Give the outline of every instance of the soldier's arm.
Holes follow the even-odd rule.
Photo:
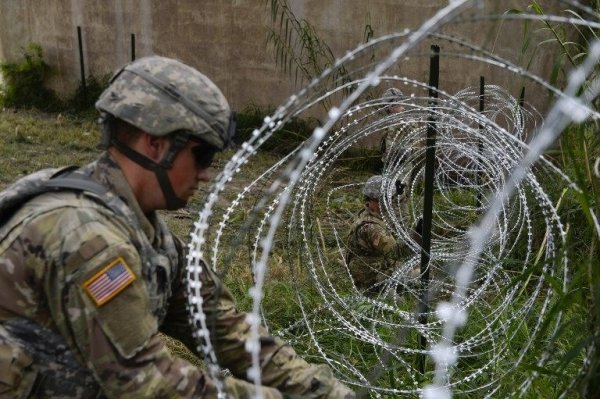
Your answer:
[[[261,347],[262,383],[278,389],[287,394],[299,395],[310,398],[344,398],[350,391],[336,380],[326,366],[318,366],[309,364],[297,355],[295,351],[279,339],[271,336],[261,327]],[[205,272],[202,276],[202,293],[205,314],[212,333],[211,339],[216,348],[216,352],[220,365],[229,369],[239,378],[247,379],[247,370],[251,365],[250,355],[245,349],[246,342],[250,336],[250,327],[246,322],[246,314],[238,311],[233,296],[211,269],[204,265]],[[196,352],[197,343],[191,333],[186,305],[187,300],[183,281],[185,265],[185,246],[175,236],[180,252],[180,272],[174,288],[174,294],[170,301],[169,310],[162,330],[169,335],[181,340],[187,347]]]
[[[395,239],[393,235],[380,226],[374,223],[369,223],[362,226],[359,233],[364,237],[364,241],[368,243],[372,251],[384,257],[389,257],[397,259],[401,259],[406,255],[409,248],[404,242]]]
[[[269,335],[265,329],[260,327],[260,361],[262,373],[262,383],[271,387],[275,387],[284,394],[306,398],[353,398],[355,394],[338,381],[327,366],[310,364],[303,359],[290,347],[280,339]],[[202,274],[202,287],[201,292],[203,299],[204,309],[211,332],[211,339],[215,346],[218,359],[221,365],[230,369],[234,375],[240,378],[247,378],[247,371],[252,364],[250,354],[245,350],[246,343],[251,336],[250,326],[246,320],[246,314],[237,310],[234,300],[229,290],[223,286],[220,280],[211,269],[205,266],[206,273]]]
[[[168,311],[160,331],[179,340],[190,350],[200,357],[204,355],[198,352],[197,347],[198,344],[192,334],[192,330],[189,320],[189,312],[187,308],[187,295],[184,280],[187,263],[186,254],[187,247],[177,236],[173,236],[176,245],[179,253],[179,266],[177,270],[177,275],[172,279],[173,283],[172,288],[173,294],[169,301]]]

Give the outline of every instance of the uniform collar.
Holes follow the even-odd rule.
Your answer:
[[[376,213],[371,210],[366,204],[362,211],[361,209],[361,214],[364,214],[364,216],[367,216],[383,220],[381,214]]]
[[[134,194],[122,171],[111,154],[105,151],[96,161],[84,168],[93,179],[108,188],[124,202],[131,209],[138,220],[141,227],[150,242],[154,242],[156,233],[155,225],[158,223],[156,211],[146,214],[142,211]]]

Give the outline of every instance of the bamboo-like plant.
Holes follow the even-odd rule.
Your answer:
[[[275,61],[284,73],[288,74],[296,86],[300,86],[304,83],[322,75],[325,70],[334,66],[336,58],[328,44],[320,37],[315,28],[308,20],[296,16],[290,7],[287,0],[267,0],[270,6],[270,13],[273,26],[268,32],[266,42],[273,47],[275,54]],[[341,67],[332,71],[332,74],[328,76],[327,82],[337,84],[348,80],[348,74],[345,68]],[[364,37],[372,38],[372,29],[370,34]]]

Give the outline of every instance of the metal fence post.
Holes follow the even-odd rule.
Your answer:
[[[430,258],[431,240],[433,197],[434,169],[435,169],[435,143],[436,139],[435,112],[431,110],[429,116],[427,130],[426,144],[424,205],[422,229],[421,268],[421,303],[419,315],[419,323],[425,325],[427,322],[427,314],[429,310],[428,297],[428,293],[430,278],[430,270],[429,266]],[[431,45],[429,93],[431,107],[437,106],[439,79],[439,58],[440,48],[436,45]],[[422,375],[425,371],[425,354],[420,354],[418,360],[418,369]],[[421,350],[424,350],[427,344],[425,336],[421,334],[419,345]]]

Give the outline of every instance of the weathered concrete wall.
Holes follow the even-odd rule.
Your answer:
[[[131,33],[135,34],[137,57],[154,54],[176,57],[194,66],[214,80],[237,110],[251,103],[262,106],[279,104],[296,90],[288,77],[276,66],[272,52],[266,45],[266,36],[271,23],[267,2],[260,0],[46,0],[0,0],[0,59],[17,59],[20,55],[20,48],[31,42],[39,42],[44,49],[47,61],[57,73],[51,85],[62,93],[68,93],[76,87],[80,78],[77,26],[81,26],[86,74],[100,76],[111,72],[131,58]],[[341,56],[364,41],[365,27],[370,26],[375,36],[417,27],[449,2],[444,0],[290,0],[291,7],[299,18],[305,18],[315,26],[320,36],[331,48],[336,56]],[[487,82],[508,86],[516,96],[522,83],[490,67],[449,59],[442,59],[440,87],[450,92],[478,83],[479,75],[486,75]],[[491,23],[487,31],[481,29],[481,25],[462,24],[448,29],[483,44],[492,45],[497,53],[510,53],[513,60],[522,40],[522,29],[513,24],[499,27]],[[428,82],[428,61],[425,56],[401,61],[393,72]],[[546,71],[552,66],[540,56],[531,68]],[[544,96],[532,96],[540,107]]]
[[[117,0],[107,1],[85,0],[50,0],[42,2],[38,0],[0,0],[0,58],[12,60],[20,57],[20,48],[31,42],[42,44],[47,62],[58,72],[52,84],[59,92],[67,93],[73,90],[80,80],[80,70],[77,34],[77,26],[81,26],[86,74],[103,75],[111,72],[131,58],[131,33],[135,34],[136,57],[153,54],[175,57],[194,66],[214,80],[234,105],[239,106],[252,102],[260,105],[275,104],[293,92],[287,78],[279,72],[265,44],[269,15],[263,1],[251,0],[224,1],[220,0],[159,0]]]

